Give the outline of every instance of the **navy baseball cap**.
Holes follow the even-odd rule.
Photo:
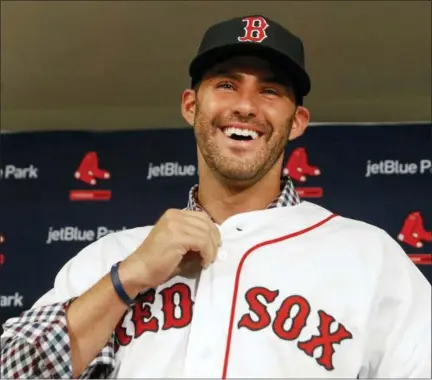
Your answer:
[[[202,40],[197,54],[189,66],[189,72],[192,88],[196,85],[207,71],[217,63],[238,55],[254,55],[269,61],[270,65],[277,68],[279,72],[286,75],[290,80],[296,94],[297,100],[301,105],[303,97],[309,93],[311,85],[310,78],[305,68],[304,48],[301,39],[290,32],[279,24],[268,18],[260,15],[251,15],[253,16],[238,17],[215,24],[207,30]]]

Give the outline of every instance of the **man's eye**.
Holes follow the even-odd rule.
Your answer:
[[[220,83],[216,86],[219,88],[229,89],[233,89],[234,88],[232,84],[227,82],[223,82],[221,83]]]
[[[268,94],[275,94],[276,96],[277,92],[275,89],[271,88],[268,88],[264,89],[264,92]]]

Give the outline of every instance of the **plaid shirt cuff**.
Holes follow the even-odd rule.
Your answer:
[[[0,378],[53,378],[57,379],[64,378],[72,379],[72,370],[70,356],[70,343],[66,315],[66,310],[74,299],[68,301],[29,310],[25,312],[18,318],[14,318],[6,322],[4,326],[4,334],[2,338],[0,365]],[[114,333],[108,343],[82,374],[79,378],[107,378],[114,369],[115,365],[114,340]]]

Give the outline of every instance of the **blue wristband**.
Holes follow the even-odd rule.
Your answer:
[[[129,306],[133,305],[135,302],[135,300],[130,298],[126,292],[120,280],[118,272],[118,269],[120,262],[118,262],[111,267],[111,279],[115,290],[117,294],[122,301]]]

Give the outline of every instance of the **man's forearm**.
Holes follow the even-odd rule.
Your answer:
[[[111,281],[110,275],[108,274],[72,303],[67,312],[67,318],[70,341],[72,370],[74,377],[78,377],[87,367],[91,363],[98,353],[107,343],[120,319],[127,310],[127,306],[117,295]],[[140,292],[128,285],[128,280],[121,265],[119,274],[126,290],[132,299]]]

